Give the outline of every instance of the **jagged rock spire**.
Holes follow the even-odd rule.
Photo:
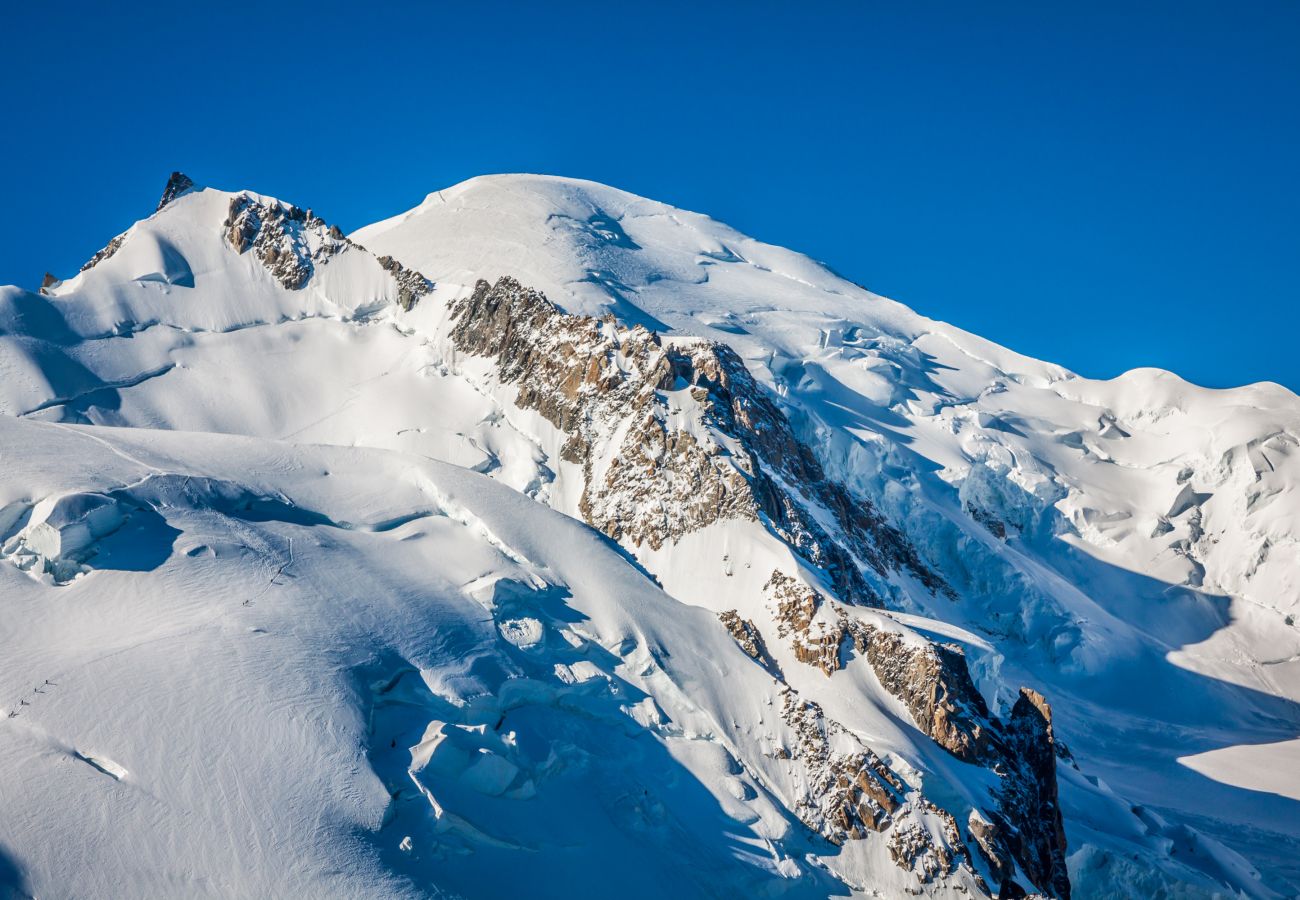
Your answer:
[[[194,182],[186,175],[178,171],[173,171],[167,183],[155,212],[161,209],[181,194],[194,186]]]

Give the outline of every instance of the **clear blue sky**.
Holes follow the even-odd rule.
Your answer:
[[[1300,389],[1300,2],[1263,2],[563,4],[323,2],[10,4],[5,10],[0,167],[0,282],[35,286],[46,269],[65,275],[152,205],[173,167],[213,187],[254,189],[308,206],[347,230],[406,209],[430,191],[484,172],[527,171],[591,178],[714,216],[763,239],[807,252],[874,290],[1024,352],[1103,378],[1138,365],[1161,365],[1209,387],[1269,379]]]

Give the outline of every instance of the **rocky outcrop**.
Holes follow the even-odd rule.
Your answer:
[[[115,237],[80,268],[79,272],[85,272],[107,259],[113,256],[120,248],[126,239],[127,233],[123,233]]]
[[[839,724],[826,718],[820,706],[803,698],[787,685],[782,692],[782,717],[795,733],[797,746],[787,751],[788,757],[806,767],[809,777],[809,789],[799,803],[796,813],[806,825],[836,844],[865,837],[868,832],[882,832],[891,825],[891,816],[905,803],[906,785],[868,748],[859,746],[853,753],[834,752],[831,737],[847,735]]]
[[[162,191],[162,195],[154,212],[158,212],[167,204],[193,187],[194,183],[183,172],[173,172]],[[124,232],[113,239],[101,250],[82,265],[81,271],[86,272],[100,264],[118,251],[126,241],[126,236],[130,232]]]
[[[369,253],[350,240],[337,226],[328,224],[310,210],[245,193],[232,196],[222,230],[225,241],[239,254],[251,253],[282,286],[290,290],[298,290],[306,286],[318,267],[349,248]],[[417,271],[407,268],[390,256],[375,259],[396,284],[398,305],[409,312],[422,297],[432,292],[435,284]],[[157,208],[158,212],[195,185],[184,173],[174,172],[168,182]],[[117,253],[129,235],[129,231],[116,237],[82,266],[80,271],[85,272]]]
[[[849,648],[866,660],[883,688],[902,703],[919,729],[958,760],[990,769],[998,778],[989,809],[972,811],[966,827],[1002,896],[1024,896],[1024,889],[1014,882],[1017,864],[1038,890],[1067,899],[1070,887],[1065,864],[1066,843],[1057,795],[1056,759],[1069,753],[1054,740],[1050,708],[1041,694],[1025,688],[1005,722],[993,716],[971,678],[963,651],[957,645],[936,643],[849,617],[844,608],[796,578],[776,570],[766,585],[769,606],[777,623],[778,636],[789,641],[796,658],[830,675],[843,666]],[[918,836],[899,830],[890,837],[890,849],[897,859],[916,859]],[[947,873],[953,858],[937,852],[925,858],[935,873]],[[948,823],[944,827],[961,834],[948,812],[938,810]]]
[[[642,327],[622,327],[615,319],[565,315],[540,294],[506,277],[492,284],[480,280],[471,294],[453,305],[451,341],[459,352],[493,359],[497,380],[515,388],[515,404],[540,413],[566,437],[560,455],[583,470],[579,510],[585,520],[616,540],[657,549],[720,520],[760,521],[821,573],[839,598],[852,604],[879,605],[865,573],[904,571],[938,592],[947,587],[923,565],[906,539],[869,502],[826,478],[813,453],[799,441],[785,415],[730,348],[706,341],[665,339]],[[999,783],[981,820],[991,826],[971,834],[987,863],[986,843],[1002,868],[988,862],[990,873],[1024,871],[1038,889],[1065,896],[1064,838],[1055,825],[1055,769],[1042,762],[1041,731],[1019,705],[1005,726],[992,715],[971,679],[962,650],[851,617],[839,600],[777,570],[765,588],[778,637],[789,643],[797,659],[831,676],[856,653],[867,660],[883,687],[904,705],[917,727],[956,758],[994,771]],[[831,841],[843,842],[886,830],[893,859],[925,881],[972,866],[957,820],[905,786],[873,752],[784,684],[783,717],[799,737],[796,748],[777,748],[776,757],[806,768],[808,790],[794,802],[800,819]],[[746,653],[781,680],[756,625],[732,610],[719,617]],[[1049,739],[1046,756],[1056,759]]]
[[[904,703],[918,727],[957,759],[992,769],[1000,778],[995,793],[998,808],[971,818],[967,827],[996,879],[1003,882],[1003,897],[1018,889],[1009,882],[1017,862],[1036,888],[1055,897],[1068,898],[1070,887],[1065,861],[1066,842],[1057,796],[1056,762],[1057,750],[1052,732],[1050,707],[1040,694],[1024,687],[1007,721],[994,719],[973,683],[960,647],[943,644],[910,644],[900,635],[855,621],[850,628],[856,649],[867,658],[883,687]]]
[[[983,698],[971,680],[963,652],[957,645],[910,641],[900,634],[860,622],[853,622],[850,627],[855,649],[867,659],[882,686],[906,706],[918,728],[955,757],[966,762],[983,763],[988,761],[991,728],[989,712]]]
[[[348,246],[347,238],[332,236],[325,222],[308,211],[276,201],[263,202],[245,193],[232,198],[227,219],[224,224],[226,241],[240,254],[251,251],[273,277],[289,290],[299,290],[307,284],[316,266]]]
[[[159,211],[183,193],[195,186],[194,182],[186,175],[178,171],[172,173],[165,187],[155,212]]]
[[[1040,693],[1023,687],[1003,730],[1005,746],[1003,764],[1007,773],[999,793],[1002,814],[1014,827],[1004,827],[1001,843],[1020,864],[1025,873],[1038,888],[1064,900],[1070,897],[1070,884],[1065,861],[1066,841],[1059,802],[1056,769],[1057,750],[1053,732],[1051,708]]]
[[[729,610],[719,613],[719,620],[745,653],[765,668],[779,680],[783,680],[779,667],[769,654],[760,631],[752,621],[741,618],[737,610]]]
[[[996,515],[974,504],[967,503],[964,508],[969,515],[987,529],[1000,540],[1006,541],[1008,536],[1007,527]]]
[[[894,863],[927,884],[963,870],[982,891],[984,883],[973,867],[971,858],[953,817],[913,790],[875,753],[835,721],[826,717],[818,704],[802,698],[787,686],[782,693],[782,718],[796,734],[797,746],[777,756],[805,767],[808,789],[795,806],[796,815],[810,828],[835,844],[862,839],[873,833],[886,834],[886,845]],[[836,750],[835,743],[852,749]]]
[[[504,277],[492,285],[482,280],[453,310],[452,341],[459,351],[496,359],[499,380],[517,386],[516,405],[539,412],[568,437],[561,456],[584,468],[584,488],[579,509],[587,521],[615,539],[656,549],[722,519],[762,521],[814,566],[823,570],[839,595],[849,602],[878,605],[879,600],[862,571],[905,569],[933,589],[943,589],[943,582],[925,567],[902,533],[888,524],[870,502],[827,479],[811,451],[798,440],[788,420],[729,347],[708,341],[666,341],[642,327],[623,328],[613,320],[563,314],[541,294]],[[834,538],[821,523],[826,519],[837,524]]]
[[[1015,864],[1007,849],[1007,837],[1001,817],[990,817],[978,810],[971,810],[967,822],[967,831],[978,852],[987,865],[994,885],[998,886],[998,897],[1024,896],[1024,890],[1014,883]]]
[[[820,593],[810,588],[798,579],[788,576],[778,570],[774,572],[765,586],[769,607],[776,621],[779,636],[788,640],[798,661],[818,667],[828,677],[842,666],[842,648],[848,635],[847,618],[827,603]]]
[[[797,659],[821,669],[828,676],[843,666],[847,650],[851,647],[868,661],[884,689],[903,702],[919,729],[961,760],[974,763],[986,762],[990,731],[988,707],[971,680],[962,651],[958,646],[935,644],[849,618],[845,611],[802,581],[775,570],[765,587],[780,637],[788,639]]]
[[[317,266],[349,248],[366,251],[346,237],[337,226],[329,225],[310,211],[275,201],[263,202],[245,193],[232,198],[228,216],[223,226],[227,242],[239,253],[253,252],[273,277],[289,290],[299,290],[308,283]],[[398,290],[397,302],[402,309],[409,311],[424,296],[433,290],[433,283],[418,272],[402,265],[390,256],[377,257],[377,262],[393,278]]]
[[[950,813],[923,799],[921,803],[927,813],[938,821],[942,840],[936,840],[933,834],[916,820],[903,821],[891,834],[887,844],[891,857],[897,865],[914,872],[923,883],[928,883],[939,877],[948,876],[959,867],[971,867],[970,853],[961,839],[961,832]]]
[[[398,288],[398,305],[404,310],[409,311],[415,306],[419,299],[432,291],[434,284],[418,272],[407,268],[390,256],[381,256],[376,259],[382,267],[393,276]],[[330,236],[344,237],[334,226],[330,226]]]

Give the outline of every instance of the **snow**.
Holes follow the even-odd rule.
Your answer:
[[[432,194],[416,209],[358,231],[295,292],[223,239],[223,221],[236,194],[195,188],[132,227],[113,256],[42,294],[0,287],[0,710],[0,831],[0,887],[10,858],[21,890],[36,895],[94,896],[110,871],[121,896],[494,896],[518,887],[523,862],[532,896],[752,893],[800,896],[917,889],[877,840],[832,847],[810,835],[790,812],[803,784],[772,752],[793,742],[773,679],[739,650],[715,613],[772,623],[762,589],[774,570],[820,577],[759,522],[724,520],[660,549],[617,545],[576,522],[583,473],[559,455],[564,436],[495,379],[490,362],[453,351],[446,310],[479,280],[510,274],[568,310],[662,330],[670,344],[705,339],[729,343],[779,401],[830,476],[876,504],[955,590],[935,597],[905,575],[875,576],[890,612],[852,611],[880,628],[963,645],[980,691],[1000,711],[1023,683],[1044,692],[1079,770],[1059,765],[1076,896],[1291,894],[1300,888],[1300,628],[1300,400],[1276,384],[1211,392],[1154,369],[1097,382],[1022,356],[861,289],[803,255],[761,243],[709,218],[579,179],[513,175],[482,177]],[[860,658],[829,679],[774,640],[768,647],[790,684],[964,820],[987,786],[921,734]],[[374,257],[387,253],[437,284],[409,313],[397,308],[397,285]],[[691,393],[674,389],[664,399],[678,428],[699,427]]]
[[[725,679],[745,698],[764,695],[767,680],[709,620],[658,591],[603,540],[572,521],[478,475],[402,454],[140,430],[88,430],[4,418],[2,443],[15,462],[6,477],[45,489],[55,483],[104,491],[126,482],[133,500],[154,506],[172,531],[161,540],[211,553],[169,552],[146,576],[113,568],[111,536],[90,560],[91,572],[62,587],[35,582],[6,566],[4,642],[17,650],[0,663],[7,713],[3,760],[6,811],[0,841],[21,848],[28,879],[90,894],[103,870],[121,873],[124,893],[371,895],[374,890],[416,895],[413,876],[466,895],[503,890],[511,875],[490,853],[462,855],[469,849],[523,846],[555,856],[552,882],[535,886],[538,896],[564,895],[588,853],[607,853],[642,871],[645,882],[625,887],[629,894],[651,896],[671,877],[678,826],[753,835],[761,843],[790,828],[789,817],[752,786],[741,823],[726,814],[657,746],[681,741],[621,712],[625,698],[649,689],[684,731],[722,735],[726,721],[759,731],[752,706],[707,689],[686,696],[676,685]],[[66,865],[61,808],[115,826],[79,850],[77,867]],[[522,621],[544,646],[536,663],[516,656],[496,633]],[[761,858],[717,873],[750,887],[779,876]],[[429,832],[401,793],[403,783],[443,811]],[[240,484],[247,498],[219,511],[205,484]],[[493,579],[492,623],[469,591]],[[650,662],[647,647],[673,645],[671,669]],[[514,827],[502,804],[526,803],[534,814]],[[574,673],[572,683],[544,676],[553,659]],[[544,636],[557,628],[577,629],[578,647]],[[405,525],[377,528],[397,507],[412,511]],[[392,853],[409,836],[412,858],[399,865]],[[564,820],[564,831],[546,835],[545,822]],[[647,768],[626,770],[626,758],[644,758]]]
[[[1294,776],[1294,766],[1300,755],[1300,739],[1269,744],[1235,746],[1181,758],[1180,763],[1213,780],[1255,791],[1269,792],[1300,801],[1300,788]]]

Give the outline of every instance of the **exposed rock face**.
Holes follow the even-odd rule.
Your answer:
[[[365,250],[348,239],[337,226],[329,225],[310,211],[277,202],[261,202],[247,195],[238,195],[232,199],[225,227],[227,241],[241,254],[251,250],[273,276],[287,289],[298,290],[308,283],[316,267],[349,248]],[[392,258],[387,256],[376,258],[380,266],[392,276],[398,288],[398,305],[407,312],[424,296],[433,290],[434,284],[418,272],[407,268]]]
[[[719,617],[750,657],[769,668],[781,684],[782,718],[794,733],[794,746],[777,748],[773,756],[801,769],[806,788],[795,798],[792,808],[805,825],[836,845],[865,838],[871,833],[888,833],[887,846],[894,862],[926,884],[964,869],[976,885],[983,887],[954,818],[909,786],[861,739],[825,715],[818,703],[804,699],[772,665],[758,627],[729,610]],[[777,571],[768,584],[781,637],[790,639],[800,660],[821,667],[828,676],[839,666],[825,660],[848,638],[848,619],[841,613],[832,619],[824,640],[810,637],[815,622],[834,605],[802,583]]]
[[[867,660],[883,687],[904,704],[919,729],[959,760],[991,769],[1001,780],[991,799],[997,809],[974,811],[968,820],[968,830],[1004,896],[1024,896],[1023,888],[1013,882],[1017,862],[1038,889],[1066,899],[1070,888],[1065,863],[1065,838],[1057,796],[1055,761],[1060,752],[1052,734],[1050,709],[1041,694],[1025,688],[1005,723],[992,716],[971,678],[963,652],[955,645],[936,644],[853,619],[838,604],[795,578],[776,571],[766,585],[779,636],[790,641],[796,658],[831,675],[844,665],[846,644]],[[890,849],[897,859],[915,860],[920,837],[902,829],[890,836]],[[935,873],[945,874],[952,869],[952,856],[937,852],[926,859]],[[961,847],[959,828],[946,811],[938,810],[957,839],[947,843]]]
[[[989,754],[989,712],[983,699],[971,680],[963,652],[957,646],[927,643],[920,645],[909,644],[901,635],[860,622],[853,622],[851,628],[855,648],[867,659],[884,688],[903,702],[919,728],[958,759],[973,763],[987,762]]]
[[[884,688],[902,701],[921,730],[960,760],[983,764],[987,756],[990,716],[985,702],[971,680],[962,651],[957,646],[908,641],[903,635],[850,619],[827,598],[797,579],[775,570],[766,586],[780,636],[789,639],[797,659],[821,669],[828,677],[843,665],[846,641],[868,661]]]
[[[225,239],[239,254],[251,252],[281,285],[290,290],[298,290],[307,285],[318,266],[351,247],[366,253],[336,226],[329,225],[311,211],[277,201],[264,201],[248,194],[238,194],[231,198],[227,217],[222,226]],[[377,262],[393,279],[397,287],[397,303],[408,312],[424,296],[433,290],[434,284],[420,273],[404,266],[391,257],[377,257]],[[169,180],[158,206],[159,211],[195,184],[184,174],[175,171]],[[84,272],[115,255],[131,232],[125,232],[115,238],[80,268]]]
[[[587,521],[616,540],[657,549],[722,519],[761,521],[813,566],[821,570],[837,595],[848,603],[879,605],[864,573],[905,570],[936,591],[947,587],[924,567],[909,543],[867,501],[827,478],[810,450],[799,441],[784,414],[730,348],[705,341],[666,340],[641,327],[622,328],[615,320],[569,315],[512,279],[503,277],[494,285],[483,281],[452,309],[452,343],[461,352],[493,359],[499,381],[516,387],[515,404],[538,412],[567,437],[560,455],[583,469],[584,486],[578,509]],[[1016,862],[1040,890],[1068,895],[1051,737],[1019,703],[1006,727],[990,714],[956,645],[939,645],[850,617],[842,603],[777,570],[765,587],[778,638],[789,641],[796,658],[831,677],[855,652],[867,660],[883,686],[906,706],[918,728],[959,759],[997,772],[1000,784],[971,834],[995,877],[1016,872]],[[809,789],[793,801],[800,819],[827,839],[842,842],[889,830],[888,847],[896,863],[928,881],[973,866],[956,819],[905,785],[875,753],[784,684],[782,717],[798,736],[798,747],[777,749],[775,756],[805,769]],[[732,610],[719,618],[746,653],[784,683],[754,622]],[[1006,892],[1018,890],[1007,876]]]
[[[810,785],[796,812],[804,823],[834,843],[864,838],[867,831],[880,832],[890,827],[892,814],[902,806],[906,798],[906,785],[868,748],[858,746],[852,754],[832,750],[832,737],[848,734],[837,723],[826,718],[818,704],[804,699],[787,686],[782,693],[782,717],[796,733],[798,744],[790,756],[808,769]]]
[[[1015,860],[1038,889],[1068,900],[1070,888],[1065,861],[1065,836],[1058,802],[1055,763],[1057,752],[1051,729],[1051,710],[1041,695],[1025,687],[1006,722],[993,718],[970,677],[963,652],[955,645],[929,644],[914,647],[896,634],[855,621],[850,627],[856,649],[866,656],[882,685],[905,704],[918,727],[959,760],[993,769],[1002,780],[995,793],[999,809],[968,821],[968,828],[996,878],[1004,879],[1002,896],[1014,896],[1018,888],[1009,883]]]
[[[656,549],[722,519],[761,520],[813,565],[823,569],[841,597],[850,602],[877,605],[880,601],[863,576],[863,569],[905,569],[936,590],[944,583],[924,566],[901,532],[886,523],[870,503],[826,478],[810,450],[798,441],[789,422],[728,346],[705,341],[665,342],[643,327],[621,328],[611,319],[566,315],[534,291],[507,277],[492,285],[482,280],[454,309],[453,343],[460,351],[496,359],[500,381],[518,386],[517,405],[536,410],[568,436],[562,457],[583,467],[586,482],[579,507],[586,520],[613,538]],[[835,521],[843,537],[838,542],[819,524],[817,511]]]
[[[729,610],[719,613],[719,619],[744,652],[762,665],[777,678],[783,680],[778,666],[769,654],[760,631],[752,621],[741,618],[736,610]]]
[[[991,819],[978,810],[972,810],[968,818],[967,830],[979,853],[988,866],[994,884],[998,886],[998,897],[1024,896],[1024,891],[1014,883],[1015,866],[1007,850],[1007,836],[1000,818]]]
[[[809,780],[807,793],[796,805],[796,813],[807,826],[838,845],[866,837],[869,832],[888,833],[887,846],[894,862],[926,884],[964,870],[981,890],[984,884],[972,867],[970,856],[953,817],[907,786],[881,758],[833,720],[827,718],[817,704],[803,699],[788,686],[783,692],[782,717],[797,734],[798,746],[783,757],[805,767]]]
[[[407,268],[390,256],[377,257],[379,264],[392,275],[398,287],[398,304],[404,310],[409,311],[414,307],[420,298],[433,290],[434,284],[418,272]],[[346,240],[336,226],[330,226],[329,236]]]
[[[1056,773],[1056,751],[1050,707],[1040,693],[1023,687],[1003,732],[1006,745],[1006,765],[1015,767],[1002,786],[1000,797],[1003,812],[1015,825],[1002,840],[1037,887],[1065,900],[1069,899],[1070,887],[1065,859],[1066,841],[1059,803]]]
[[[848,633],[847,618],[825,602],[823,597],[802,582],[775,570],[765,587],[769,597],[769,605],[777,621],[778,636],[789,640],[798,661],[819,667],[828,677],[842,665],[841,650]]]
[[[976,505],[967,503],[964,508],[975,520],[986,527],[994,536],[1003,541],[1007,540],[1007,526],[992,513]]]
[[[893,860],[901,867],[915,872],[923,883],[929,883],[937,877],[947,876],[960,866],[970,867],[970,855],[962,841],[959,828],[951,815],[928,801],[922,800],[925,810],[940,822],[943,841],[935,841],[932,835],[916,821],[906,821],[893,831],[887,845]]]
[[[173,172],[166,185],[155,212],[161,209],[177,197],[194,186],[194,182],[181,172]]]
[[[225,226],[227,242],[241,254],[251,250],[271,274],[287,289],[298,290],[305,286],[317,265],[350,245],[344,236],[334,237],[323,220],[297,207],[276,202],[262,202],[242,193],[232,199]]]
[[[114,255],[124,242],[127,234],[123,233],[114,238],[81,267],[79,271],[84,272],[92,268],[96,265]]]

